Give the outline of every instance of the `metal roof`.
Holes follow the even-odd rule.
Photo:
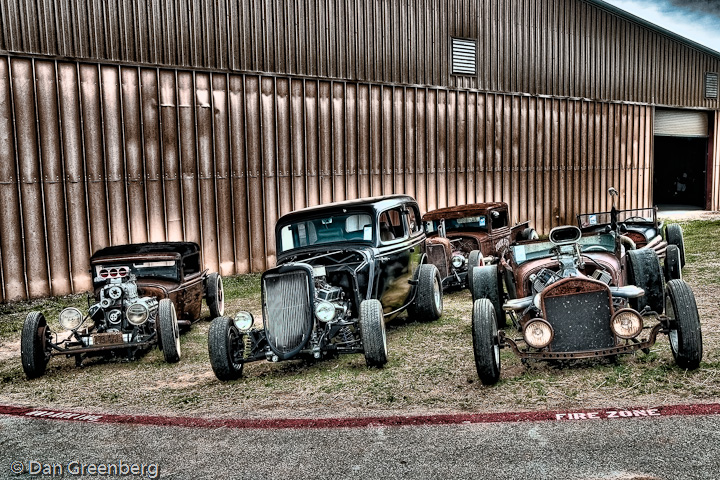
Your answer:
[[[602,0],[585,0],[587,3],[592,4],[611,13],[656,31],[682,43],[699,50],[707,54],[720,58],[720,52],[675,33],[660,26],[610,4]]]

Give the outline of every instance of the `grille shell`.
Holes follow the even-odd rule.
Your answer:
[[[429,262],[435,265],[438,269],[442,278],[449,276],[450,272],[450,259],[447,257],[450,250],[450,241],[444,238],[435,238],[432,243],[427,243],[426,250]]]
[[[263,320],[267,340],[273,352],[283,359],[292,357],[305,347],[310,337],[314,324],[313,306],[314,292],[312,269],[309,265],[293,265],[280,267],[265,272],[262,278]]]
[[[611,292],[607,285],[591,279],[579,279],[569,278],[557,282],[546,288],[542,295],[543,310],[545,318],[551,325],[554,331],[554,339],[548,348],[553,352],[574,352],[599,350],[613,347],[617,344],[610,326],[610,321],[613,313]]]

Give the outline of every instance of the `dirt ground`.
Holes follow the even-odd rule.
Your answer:
[[[157,348],[135,361],[88,360],[78,369],[72,359],[52,358],[45,377],[28,381],[23,374],[19,357],[19,332],[0,337],[0,404],[98,412],[244,418],[284,418],[429,414],[634,407],[695,403],[714,403],[720,401],[720,277],[720,253],[717,248],[720,220],[693,230],[693,225],[686,225],[686,241],[692,246],[698,238],[700,253],[689,250],[684,276],[695,292],[703,329],[704,359],[698,371],[684,371],[675,365],[667,339],[663,335],[648,355],[640,352],[611,361],[578,361],[565,364],[534,363],[525,367],[508,349],[502,351],[502,380],[494,387],[483,387],[478,380],[473,359],[470,321],[471,297],[466,290],[445,295],[445,314],[438,322],[414,323],[402,315],[388,325],[389,363],[382,369],[367,369],[362,355],[350,355],[316,361],[299,360],[272,364],[264,361],[246,364],[243,379],[223,384],[212,375],[207,352],[208,321],[201,320],[182,336],[182,361],[175,365],[166,364]],[[251,295],[229,300],[226,312],[248,309],[259,319],[259,296]],[[37,301],[26,309],[16,308],[4,315],[0,322],[20,323],[30,309],[42,307]],[[719,220],[719,214],[703,216],[702,220]],[[518,336],[511,327],[506,334]],[[83,303],[84,299],[68,301]]]

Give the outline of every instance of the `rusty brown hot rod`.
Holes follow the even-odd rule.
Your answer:
[[[676,362],[681,368],[694,369],[699,366],[702,356],[702,340],[700,320],[693,292],[681,278],[671,278],[666,284],[658,254],[649,243],[639,249],[634,242],[628,242],[624,235],[627,229],[618,219],[617,212],[613,206],[609,228],[585,235],[575,226],[557,227],[550,231],[549,239],[519,242],[509,247],[501,261],[507,273],[509,299],[503,303],[503,287],[497,264],[475,268],[473,274],[472,330],[475,362],[480,381],[487,385],[496,383],[500,376],[500,349],[509,348],[524,360],[564,360],[615,356],[641,350],[648,351],[661,333],[669,336],[671,350]],[[519,338],[513,338],[499,327],[505,327],[506,313],[519,333]]]
[[[537,232],[525,222],[510,226],[508,206],[505,202],[487,202],[437,209],[426,213],[422,218],[428,235],[427,248],[429,261],[437,267],[442,279],[443,289],[470,287],[472,280],[470,273],[473,267],[496,263],[506,248],[516,240],[528,240],[537,238]]]
[[[224,306],[222,279],[218,273],[210,273],[201,267],[199,245],[191,242],[159,242],[110,246],[97,251],[90,259],[94,295],[88,298],[88,315],[83,314],[78,308],[70,307],[60,311],[58,322],[64,331],[54,333],[41,311],[28,313],[21,336],[21,358],[24,371],[28,379],[44,375],[49,358],[56,355],[74,357],[78,366],[88,356],[123,357],[130,359],[156,345],[162,348],[166,362],[178,362],[181,356],[179,334],[181,328],[187,328],[200,317],[204,297],[212,317],[223,316]]]

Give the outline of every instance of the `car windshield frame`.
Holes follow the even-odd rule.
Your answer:
[[[510,247],[514,261],[518,265],[534,260],[557,256],[552,250],[558,246],[549,241],[541,241],[537,242],[513,245]],[[596,235],[590,235],[581,237],[578,242],[582,254],[592,247],[601,247],[603,250],[596,248],[592,249],[594,253],[614,253],[615,249],[615,237],[611,234],[600,234]]]
[[[349,243],[359,243],[374,246],[376,242],[377,220],[375,212],[364,209],[352,209],[328,212],[299,219],[295,216],[292,221],[278,224],[276,228],[276,244],[277,254],[282,255],[295,250],[317,247],[331,247]],[[352,229],[348,230],[348,219],[352,217],[356,217],[353,221]],[[292,241],[293,246],[289,247],[284,246],[287,241]],[[327,232],[322,234],[323,239],[317,234],[322,231]],[[301,240],[301,234],[305,238]]]
[[[616,210],[618,223],[628,223],[655,224],[657,219],[657,210],[653,207],[641,208],[620,210]],[[597,212],[595,213],[582,214],[577,216],[578,226],[581,228],[590,228],[602,225],[608,225],[612,223],[611,216],[612,212]],[[632,218],[640,218],[643,220],[633,220],[627,221]]]

